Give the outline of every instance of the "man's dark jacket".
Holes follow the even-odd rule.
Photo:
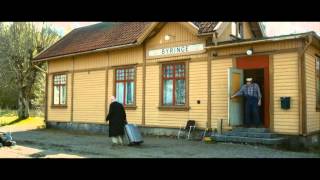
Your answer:
[[[112,102],[109,107],[109,112],[107,116],[106,121],[110,120],[109,121],[109,137],[112,137],[124,135],[124,128],[125,124],[127,124],[125,109],[124,109],[123,105],[117,102]]]

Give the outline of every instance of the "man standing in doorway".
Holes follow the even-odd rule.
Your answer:
[[[259,85],[255,83],[252,83],[253,79],[254,78],[246,78],[246,84],[243,85],[239,91],[232,96],[230,97],[233,98],[237,96],[244,96],[246,101],[245,108],[245,120],[244,125],[247,127],[253,124],[256,126],[254,127],[259,127],[261,123],[260,121],[259,114],[259,106],[261,106],[261,93]]]
[[[109,112],[106,118],[106,121],[110,120],[109,121],[109,137],[111,137],[112,141],[112,145],[123,145],[123,141],[124,129],[125,124],[127,124],[126,115],[123,105],[121,103],[117,102],[115,97],[113,96],[111,96],[111,103],[109,107]]]

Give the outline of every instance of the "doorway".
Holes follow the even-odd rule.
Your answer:
[[[247,69],[245,70],[244,71],[243,82],[246,82],[245,79],[250,77],[253,78],[253,83],[255,83],[259,85],[262,97],[262,101],[264,97],[264,69]],[[265,105],[262,103],[259,109],[259,116],[260,120],[264,126],[265,123],[264,122],[264,114],[265,112],[263,110]],[[245,98],[243,101],[243,104],[247,103],[246,102]],[[243,113],[243,117],[245,120],[245,113]]]
[[[262,103],[259,109],[260,117],[260,119],[263,124],[264,128],[269,128],[270,123],[269,104],[269,72],[269,56],[244,56],[246,57],[241,57],[237,58],[236,63],[236,68],[241,69],[243,70],[244,74],[243,78],[245,83],[245,78],[250,77],[252,77],[254,82],[258,84],[259,85],[262,96]]]

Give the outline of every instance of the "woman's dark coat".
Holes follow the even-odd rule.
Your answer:
[[[126,118],[126,114],[123,105],[117,102],[112,102],[110,105],[108,114],[106,120],[107,122],[109,119],[109,137],[112,137],[124,135],[124,128],[125,124],[127,124]]]

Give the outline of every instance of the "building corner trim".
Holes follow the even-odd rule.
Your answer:
[[[211,59],[209,57],[210,53],[208,53],[207,62],[207,77],[208,75],[207,80],[208,80],[207,85],[208,85],[207,92],[208,93],[207,96],[207,128],[211,128],[212,127],[211,118]]]
[[[145,87],[146,81],[145,83],[146,79],[146,46],[144,42],[143,45],[143,63],[142,72],[143,70],[142,75],[142,125],[145,125]]]
[[[299,86],[300,92],[300,113],[301,111],[300,118],[300,124],[301,128],[298,128],[302,131],[298,134],[305,136],[308,134],[307,129],[307,119],[306,94],[306,74],[305,59],[305,55],[306,51],[311,44],[312,42],[312,37],[313,36],[309,35],[307,40],[303,43],[306,43],[304,44],[299,52],[299,57],[298,59],[300,63],[299,64],[299,72],[300,78],[299,76],[300,84],[300,88]]]

